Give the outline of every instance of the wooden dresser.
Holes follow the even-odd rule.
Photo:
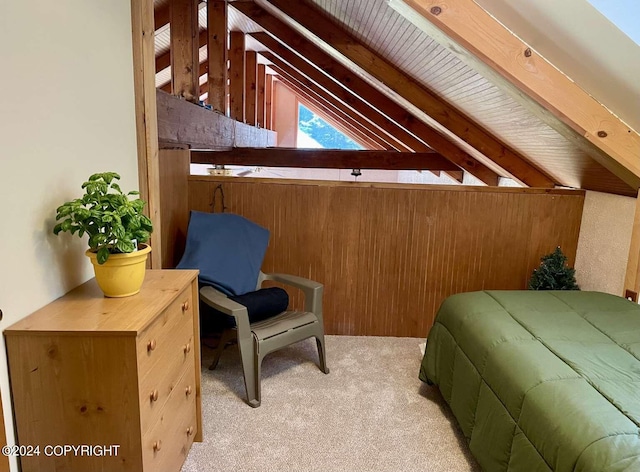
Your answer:
[[[164,472],[179,471],[193,441],[202,441],[200,382],[200,360],[197,271],[149,270],[140,294],[125,298],[105,298],[93,279],[8,328],[4,332],[7,349],[18,444],[30,448],[39,447],[39,454],[21,458],[22,471],[155,471]]]

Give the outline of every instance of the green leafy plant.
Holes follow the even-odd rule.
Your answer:
[[[542,257],[540,266],[533,271],[528,287],[531,290],[580,290],[575,278],[575,270],[567,266],[567,258],[558,245],[554,252]]]
[[[105,172],[91,175],[88,180],[81,185],[85,192],[83,197],[65,203],[57,208],[56,221],[62,220],[54,226],[53,232],[57,235],[61,232],[69,232],[81,237],[86,233],[89,237],[88,243],[91,250],[97,253],[97,260],[100,265],[108,260],[110,254],[119,253],[130,253],[137,249],[137,243],[143,243],[147,242],[153,229],[151,220],[142,213],[145,202],[139,198],[130,200],[129,196],[139,195],[138,191],[123,192],[115,180],[120,180],[120,175],[114,172]]]

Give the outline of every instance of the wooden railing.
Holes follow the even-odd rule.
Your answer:
[[[199,176],[190,176],[188,208],[203,211],[221,211],[221,191],[217,191],[214,208],[214,190],[221,185],[226,211],[242,215],[269,229],[272,236],[263,267],[266,271],[291,273],[317,280],[325,285],[324,314],[326,331],[330,334],[425,337],[441,302],[450,294],[486,289],[524,289],[532,271],[539,263],[540,257],[560,245],[572,264],[575,257],[584,199],[584,191],[540,189],[321,182]],[[293,305],[300,305],[300,294],[293,294]]]

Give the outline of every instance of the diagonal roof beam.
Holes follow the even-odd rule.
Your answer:
[[[373,137],[371,132],[367,130],[364,136],[351,128],[353,127],[346,128],[344,124],[336,124],[335,119],[327,117],[327,121],[331,121],[333,126],[340,126],[340,131],[346,134],[352,139],[362,145],[363,147],[373,149],[392,149],[393,147],[388,142],[380,140],[377,136]],[[201,77],[208,73],[208,65],[206,60],[199,64],[199,76]],[[169,93],[171,92],[171,82],[168,81],[158,87],[159,89]],[[208,92],[207,83],[200,85],[199,92],[200,97],[201,96]],[[314,111],[318,108],[318,104],[313,105]],[[333,103],[329,104],[326,104],[329,108],[333,107]],[[322,112],[323,118],[325,118],[326,113]],[[453,174],[452,178],[456,178]]]
[[[331,105],[324,102],[308,90],[295,80],[276,68],[275,71],[279,73],[277,77],[279,81],[291,91],[302,103],[324,119],[326,121],[352,139],[367,149],[384,150],[390,150],[394,149],[388,143],[384,142],[360,125],[336,111]]]
[[[299,102],[321,118],[353,141],[359,144],[365,149],[384,151],[396,151],[389,144],[384,142],[377,137],[372,136],[368,131],[364,131],[361,127],[357,127],[352,121],[348,121],[346,117],[342,116],[325,103],[314,97],[309,91],[302,89],[300,85],[291,79],[283,75],[277,75],[276,78],[295,95]]]
[[[353,112],[344,105],[326,96],[327,93],[314,84],[309,85],[308,80],[298,72],[290,68],[292,67],[282,64],[283,69],[272,63],[269,67],[280,75],[280,79],[285,81],[288,85],[306,97],[308,93],[313,96],[316,100],[320,101],[319,105],[323,105],[328,109],[340,108],[357,123],[359,122],[358,118],[353,117]],[[404,158],[411,159],[416,153],[437,155],[445,158],[425,145],[422,151],[415,151],[411,149],[403,143],[397,142],[395,146],[388,146],[383,149],[394,149],[403,154]],[[464,177],[464,172],[460,170],[457,166],[449,161],[452,166],[447,167],[449,170],[444,171],[450,178],[459,183],[463,183]],[[429,169],[435,176],[440,177],[440,170]],[[386,135],[385,130],[376,127],[376,133]],[[273,55],[263,52],[261,54],[268,58]],[[277,61],[277,58],[273,57],[271,61]],[[369,133],[369,129],[365,128]]]
[[[154,10],[154,27],[155,31],[156,31],[168,24],[170,21],[170,2],[166,2],[163,6],[158,8]]]
[[[154,10],[154,28],[156,32],[158,30],[170,23],[170,2],[167,2],[162,6]],[[199,2],[198,6],[198,10],[204,7],[206,2]]]
[[[268,53],[262,52],[262,55],[273,63],[285,69],[295,70],[294,75],[299,74],[299,80],[310,87],[320,89],[330,96],[338,107],[346,108],[353,115],[391,136],[393,141],[416,152],[430,152],[431,148],[401,127],[361,100],[351,92],[346,90],[326,75],[304,60],[266,33],[255,33],[250,35],[272,52]]]
[[[423,111],[431,118],[500,166],[520,181],[530,186],[539,187],[554,187],[554,182],[515,151],[497,139],[468,117],[438,96],[399,70],[380,55],[369,49],[356,38],[326,16],[323,12],[304,1],[294,2],[287,0],[268,0],[268,2],[322,41],[399,95]]]
[[[627,125],[563,73],[534,51],[524,42],[501,24],[485,10],[472,0],[453,0],[445,2],[433,0],[391,0],[389,5],[439,42],[471,62],[472,66],[493,79],[498,78],[499,84],[517,88],[510,93],[546,123],[581,148],[597,161],[635,189],[640,183],[640,134]]]
[[[388,142],[380,140],[377,136],[373,138],[370,131],[360,134],[363,130],[356,132],[349,126],[347,135],[364,147],[374,149],[392,149]],[[201,77],[208,73],[208,65],[206,60],[199,64],[199,76]],[[171,88],[171,83],[169,81],[157,87],[162,90],[170,94]],[[205,84],[200,85],[199,94],[201,96],[208,91],[206,82]],[[343,133],[346,128],[344,124],[340,124],[340,129]],[[328,104],[324,104],[330,108],[335,104]],[[315,104],[314,109],[318,108],[319,104]],[[366,135],[366,141],[363,137],[362,134]],[[329,118],[332,120],[332,124],[336,120]],[[323,119],[325,114],[327,113],[323,113]]]
[[[366,141],[360,134],[354,134],[354,130],[349,127],[347,135],[355,141],[362,145],[364,147],[374,149],[390,149],[393,147],[388,144],[390,143],[372,137],[371,132],[363,133],[367,135]],[[206,60],[199,64],[199,76],[201,77],[208,73],[208,64]],[[167,93],[171,93],[171,83],[169,81],[157,87]],[[200,85],[199,94],[201,96],[208,91],[207,87],[206,84]],[[340,125],[342,132],[345,132],[344,125]]]
[[[299,98],[308,108],[310,104],[305,103],[307,98],[315,100],[318,106],[327,108],[330,110],[341,104],[327,97],[325,93],[318,87],[309,87],[305,85],[304,80],[300,73],[293,70],[289,67],[285,67],[290,73],[271,63],[270,68],[279,73],[279,79],[301,96]],[[462,184],[464,176],[457,166],[449,161],[451,165],[444,171],[449,177]],[[399,151],[405,159],[412,159],[412,156],[416,156],[416,153],[405,145],[399,144],[400,148],[395,147],[396,151]],[[427,147],[421,155],[427,154],[440,156],[443,160],[445,158],[434,151]],[[428,169],[430,172],[439,177],[440,175],[440,170]],[[405,169],[409,169],[414,163],[410,161]],[[351,116],[347,108],[346,115]],[[357,118],[353,118],[357,124],[359,122]],[[266,55],[263,51],[261,54]],[[368,129],[364,129],[370,133]]]
[[[287,78],[295,83],[298,83],[300,87],[306,90],[326,106],[337,111],[351,120],[358,123],[370,132],[384,140],[389,147],[399,151],[410,152],[413,151],[402,143],[395,140],[383,130],[374,125],[369,126],[369,123],[363,120],[344,104],[338,101],[331,99],[325,91],[320,88],[317,84],[303,76],[300,72],[288,65],[272,54],[264,51],[260,54],[273,63],[270,66],[276,73]],[[433,152],[431,149],[427,148],[423,152]]]
[[[332,94],[351,107],[357,107],[360,113],[370,118],[382,119],[385,127],[392,125],[391,120],[422,140],[445,157],[486,184],[494,186],[498,184],[498,175],[440,134],[429,127],[405,109],[289,27],[260,7],[252,3],[241,3],[235,2],[233,6],[262,27],[271,35],[314,64],[316,68],[326,73],[330,80]],[[412,150],[416,140],[407,141],[401,138]],[[407,136],[406,131],[402,136]]]
[[[338,109],[356,123],[362,122],[358,117],[353,115],[353,111],[341,103],[330,98],[326,92],[313,83],[311,83],[301,74],[290,66],[283,64],[279,66],[271,63],[270,67],[287,80],[289,80],[292,87],[299,87],[303,93],[306,92],[322,104],[331,109]],[[394,149],[404,153],[409,158],[414,151],[402,143],[396,143],[396,145],[391,147],[387,147],[387,149]],[[461,183],[463,175],[458,175],[459,170],[456,166],[456,170],[451,172],[450,177],[455,180]],[[262,52],[261,54],[273,62],[279,60],[269,53]],[[435,151],[425,146],[423,153],[438,155]],[[385,131],[375,127],[376,131],[375,137],[380,135],[385,136]],[[370,133],[369,128],[364,129]]]
[[[339,121],[334,117],[330,115],[324,110],[297,93],[294,87],[289,84],[286,80],[281,77],[277,77],[284,86],[289,88],[291,92],[295,94],[300,103],[301,103],[316,115],[328,123],[334,128],[359,145],[366,150],[376,150],[387,151],[389,150],[380,144],[361,134]],[[390,152],[397,152],[395,151],[388,151]]]

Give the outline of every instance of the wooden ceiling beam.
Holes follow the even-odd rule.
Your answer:
[[[207,83],[208,91],[208,102],[212,107],[213,110],[226,115],[227,91],[227,61],[228,57],[227,32],[228,15],[227,0],[209,0],[207,3],[207,45],[208,79]]]
[[[328,100],[334,102],[335,106],[353,118],[367,124],[367,126],[376,130],[378,135],[383,135],[385,140],[394,148],[403,151],[427,152],[431,150],[428,146],[382,115],[307,62],[288,49],[266,33],[256,33],[250,35],[270,50],[270,52],[261,52],[262,56],[295,77],[298,81],[322,95]],[[413,145],[407,145],[406,140]]]
[[[230,31],[230,38],[229,63],[229,83],[230,105],[230,117],[240,122],[244,122],[245,78],[245,34],[240,31]]]
[[[230,118],[160,91],[156,89],[158,131],[156,140],[167,145],[187,145],[192,148],[203,149],[229,149],[235,146],[260,147],[274,146],[276,142],[276,132],[260,129],[241,123],[235,122]]]
[[[254,51],[245,51],[245,122],[255,127],[257,123],[257,53]]]
[[[155,58],[155,69],[156,73],[161,71],[165,69],[171,65],[171,59],[170,50],[160,55]],[[199,32],[198,39],[198,49],[207,45],[207,39],[208,35],[206,30],[204,30]]]
[[[383,114],[391,120],[426,143],[432,148],[486,184],[494,186],[498,184],[499,177],[496,173],[474,158],[438,132],[434,130],[404,108],[344,66],[311,42],[304,38],[281,21],[255,4],[236,2],[233,6],[262,27],[271,35],[304,57],[342,86],[340,91],[336,91],[342,101],[351,106],[361,106],[357,104],[363,102],[369,105],[364,113],[368,115],[373,107],[373,114]],[[410,147],[412,145],[404,141]],[[420,152],[420,148],[414,150]]]
[[[355,126],[362,129],[371,137],[383,145],[383,149],[395,150],[405,152],[410,152],[413,150],[402,144],[396,141],[378,127],[371,127],[367,122],[363,122],[353,111],[343,104],[331,98],[323,89],[290,66],[282,62],[269,53],[260,53],[273,62],[270,66],[273,70],[290,81],[295,83],[298,87],[308,92],[325,107],[335,112],[344,117]],[[424,152],[433,152],[431,149],[427,148]]]
[[[445,2],[437,0],[391,0],[392,6],[406,17],[446,46],[456,45],[455,49],[458,54],[461,46],[507,81],[551,113],[535,113],[555,129],[558,129],[551,120],[562,122],[580,136],[583,142],[578,144],[596,160],[633,187],[637,188],[640,176],[640,134],[627,125],[604,106],[505,27],[473,0],[453,0]]]
[[[287,75],[287,72],[272,64],[269,66],[279,74],[278,79],[283,82],[297,94],[300,102],[316,114],[366,149],[375,150],[395,151],[408,156],[415,152],[402,143],[398,143],[394,146],[387,141],[380,138],[379,134],[385,134],[383,130],[379,130],[377,135],[361,124],[358,119],[353,117],[348,110],[340,114],[336,106],[341,104],[324,96],[322,91],[318,87],[308,88],[299,79]],[[457,170],[444,171],[448,176],[459,183],[463,182],[463,171]],[[428,154],[438,154],[427,146],[423,153]],[[440,178],[441,170],[427,170],[436,176]]]
[[[170,20],[170,3],[166,3],[161,7],[157,9],[154,9],[154,27],[156,31],[168,24],[169,24]]]
[[[464,182],[464,171],[460,170],[456,171],[447,171],[445,172],[447,176],[461,184]],[[435,175],[439,176],[437,173]]]
[[[156,32],[163,27],[170,23],[170,8],[169,3],[165,3],[163,6],[156,9],[154,9],[154,26]],[[198,5],[198,10],[203,6],[205,2],[200,2]]]
[[[258,64],[257,75],[257,126],[263,128],[265,127],[265,107],[266,99],[265,95],[266,79],[266,68],[265,64]]]
[[[301,103],[325,121],[365,149],[372,150],[391,150],[392,148],[386,143],[384,143],[370,133],[360,124],[352,121],[337,112],[332,105],[324,102],[310,91],[304,88],[294,79],[289,78],[285,73],[276,76],[279,83],[287,87],[297,98]]]
[[[301,84],[284,71],[273,66],[274,70],[279,73],[278,79],[294,93],[300,101],[326,121],[357,143],[367,149],[378,150],[392,150],[395,149],[372,133],[356,120],[354,120],[337,110],[333,104],[325,100],[313,91]]]
[[[273,98],[273,75],[268,73],[266,77],[265,94],[265,128],[271,130],[273,127],[273,112],[272,108]]]
[[[198,3],[194,0],[170,0],[170,19],[171,23],[170,38],[171,74],[172,94],[193,102],[197,102],[199,97],[198,90],[198,67],[199,63],[197,38],[198,34]]]
[[[155,57],[153,4],[151,0],[131,1],[131,20],[133,63],[134,99],[137,146],[138,178],[140,195],[143,200],[147,202],[144,211],[147,216],[152,219],[156,229],[151,235],[150,243],[153,248],[150,259],[150,268],[157,269],[162,267],[162,231],[158,230],[162,225],[163,221],[160,202],[160,172],[158,118],[155,85],[155,78],[154,61]]]
[[[263,56],[291,74],[300,82],[312,89],[356,120],[360,120],[364,123],[369,123],[368,127],[373,127],[375,134],[381,137],[394,148],[403,152],[435,152],[431,148],[381,113],[342,87],[268,35],[261,33],[252,36],[264,45],[287,59],[289,64],[272,53],[262,52]],[[489,181],[497,185],[498,181],[498,175],[494,173]],[[459,174],[450,175],[455,180],[461,182]]]
[[[640,292],[640,192],[636,200],[634,220],[632,228],[632,234],[625,275],[624,289],[625,291],[629,290],[636,293],[636,303],[638,300],[638,295]],[[627,297],[626,293],[620,295]]]
[[[200,78],[201,77],[208,73],[208,63],[205,61],[199,64],[199,68],[198,72]],[[165,92],[170,93],[171,93],[171,82],[169,81],[157,87],[159,89]]]
[[[307,99],[302,95],[297,96],[299,103],[301,103],[313,113],[329,124],[354,142],[361,146],[365,150],[377,150],[388,151],[389,147],[373,140],[368,135],[358,131],[347,125],[344,121],[338,120],[335,116],[330,114],[327,109],[321,108],[318,104]],[[290,86],[287,82],[280,80],[286,86]],[[292,92],[295,88],[291,88]]]
[[[310,149],[272,148],[235,148],[228,151],[191,151],[191,163],[204,164],[253,165],[275,167],[323,168],[351,169],[355,168],[364,169],[411,170],[457,170],[457,166],[436,153],[401,153],[393,151],[366,151]]]
[[[322,41],[399,95],[423,111],[431,118],[500,166],[521,182],[534,187],[553,187],[555,182],[531,164],[522,156],[485,130],[471,119],[463,114],[436,94],[399,70],[383,57],[368,48],[352,35],[318,9],[303,1],[293,2],[286,0],[268,0],[268,2]]]
[[[323,103],[319,103],[316,97],[304,96],[301,90],[295,90],[294,84],[290,82],[287,84],[292,91],[300,93],[300,98],[304,105],[308,107],[340,131],[362,146],[367,149],[389,150],[393,148],[387,140],[383,141],[377,136],[372,135],[372,132],[363,127],[360,127],[357,119],[353,122],[345,122],[343,117],[339,117],[335,115],[335,110],[329,111],[334,107],[336,102],[332,102],[325,99]],[[263,111],[266,113],[267,108],[271,114],[272,87],[272,83],[267,87],[266,83],[273,81],[273,75],[266,74],[264,87],[265,91],[264,97],[265,102]],[[452,171],[447,171],[447,175],[461,183],[463,178],[462,172]],[[208,73],[208,61],[203,61],[199,66],[199,76],[201,77]],[[209,92],[207,81],[199,87],[199,97]],[[171,93],[171,83],[168,82],[157,88],[168,93]],[[411,151],[407,146],[397,149],[404,152]],[[433,152],[425,145],[424,150],[419,152]],[[261,127],[270,129],[271,124],[269,120],[269,127],[261,123]],[[310,95],[319,91],[306,90]],[[438,176],[439,171],[431,171]],[[259,66],[264,70],[265,66],[260,64]],[[210,99],[208,95],[207,101],[210,105]],[[281,71],[282,75],[286,75],[284,71]]]

